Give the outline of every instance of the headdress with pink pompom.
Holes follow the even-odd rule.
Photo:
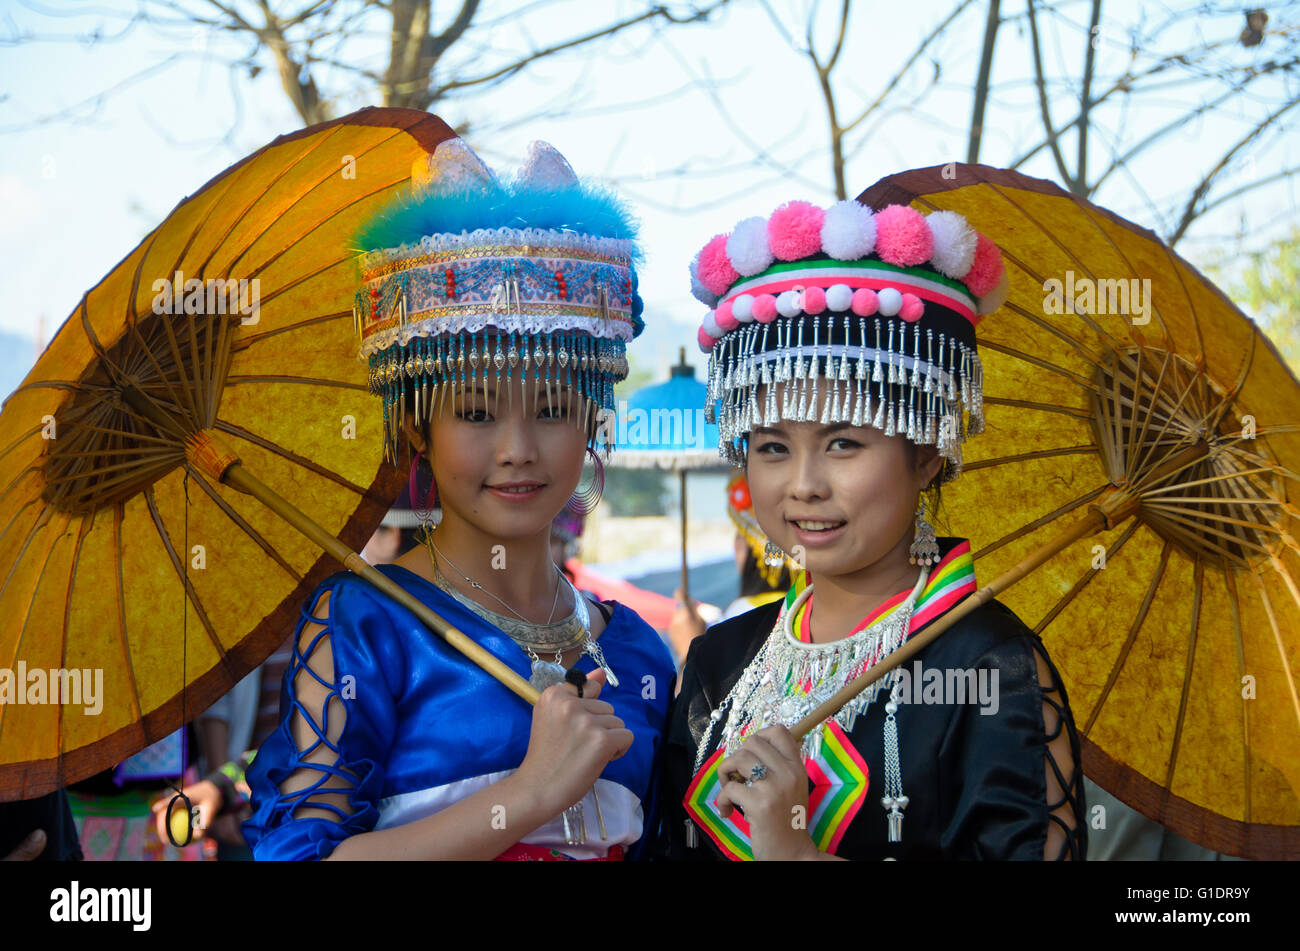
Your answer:
[[[848,199],[825,209],[804,201],[789,201],[767,218],[753,217],[708,241],[691,264],[692,293],[710,308],[698,332],[699,347],[710,356],[706,418],[720,426],[721,455],[740,465],[745,459],[745,439],[753,427],[784,419],[872,426],[890,435],[901,433],[917,444],[935,445],[947,460],[944,482],[960,472],[962,440],[983,430],[982,370],[975,344],[975,326],[1006,299],[1006,278],[999,249],[953,211],[937,211],[925,216],[909,206],[892,205],[877,211]]]

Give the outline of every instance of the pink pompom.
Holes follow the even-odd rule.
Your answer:
[[[755,295],[752,309],[755,320],[760,323],[770,323],[776,318],[777,314],[776,300],[774,296],[769,294]]]
[[[854,314],[860,316],[870,316],[876,313],[878,309],[878,296],[874,290],[867,288],[859,288],[852,294],[851,309]]]
[[[702,284],[710,291],[718,295],[723,295],[738,281],[740,276],[731,264],[726,252],[727,235],[717,235],[708,242],[700,252],[698,260],[698,276]]]
[[[983,234],[979,234],[972,266],[963,279],[970,292],[977,297],[982,297],[994,290],[1003,276],[1004,267],[1000,251],[992,241]]]
[[[883,261],[894,265],[910,267],[924,263],[930,259],[934,249],[933,236],[923,215],[910,207],[902,205],[891,205],[876,213],[875,218],[877,231],[876,252]]]
[[[814,315],[823,313],[827,307],[825,289],[813,286],[806,289],[803,295],[803,310],[805,314]]]
[[[905,321],[910,322],[914,322],[920,319],[924,312],[924,304],[922,300],[915,295],[905,292],[902,296],[902,305],[898,315]]]
[[[813,255],[821,250],[821,231],[826,213],[820,208],[808,202],[792,201],[777,209],[768,220],[769,245],[773,254],[781,260],[792,261]]]
[[[733,304],[730,300],[720,304],[715,311],[714,318],[720,329],[727,331],[733,330],[739,326],[739,320],[734,316],[733,309]]]
[[[698,330],[697,339],[701,351],[706,353],[710,352],[716,341],[713,337],[709,335],[703,327]]]

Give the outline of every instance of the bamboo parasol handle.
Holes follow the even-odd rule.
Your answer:
[[[380,572],[247,470],[242,463],[237,462],[227,469],[222,482],[257,499],[350,569],[417,616],[429,629],[529,704],[535,704],[541,695],[532,685],[498,658]]]
[[[362,577],[417,616],[429,629],[529,704],[535,704],[541,695],[534,687],[502,661],[373,567],[308,516],[246,469],[235,453],[210,430],[184,434],[181,425],[133,385],[126,385],[122,391],[122,398],[155,425],[169,432],[182,434],[187,446],[186,456],[189,464],[215,479],[257,499],[346,567]]]
[[[1109,526],[1116,515],[1124,515],[1124,508],[1136,507],[1137,500],[1122,490],[1113,490],[1109,507],[1106,502],[1090,507],[1089,514],[1037,549],[1019,563],[971,595],[918,635],[887,656],[860,677],[848,683],[793,726],[790,731],[798,741],[834,714],[863,690],[918,653],[958,621],[992,599],[1075,541],[1093,534]]]
[[[989,601],[1079,539],[1116,526],[1137,512],[1141,501],[1132,485],[1111,486],[1089,509],[1088,515],[1041,546],[1021,561],[952,609],[924,632],[909,640],[858,679],[851,681],[797,723],[791,730],[796,739],[800,739],[832,715],[864,689],[916,654],[959,620]],[[1200,439],[1171,454],[1147,473],[1146,484],[1157,483],[1206,455],[1209,447],[1204,439]]]

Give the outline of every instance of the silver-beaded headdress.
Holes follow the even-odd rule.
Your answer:
[[[623,203],[606,190],[580,182],[565,159],[549,144],[533,142],[528,161],[515,179],[501,183],[460,138],[443,142],[413,176],[418,188],[359,231],[361,283],[353,311],[360,358],[369,361],[369,392],[383,397],[386,456],[397,461],[402,417],[409,407],[421,422],[449,395],[493,381],[510,387],[515,377],[539,380],[548,393],[565,386],[577,400],[570,417],[589,431],[601,412],[614,412],[613,386],[628,375],[625,347],[643,328],[634,264],[639,261],[635,223]],[[603,437],[607,453],[612,426],[598,426],[592,439]]]
[[[975,325],[1005,299],[1006,280],[999,249],[954,212],[939,211],[926,216],[907,206],[895,205],[876,211],[850,199],[823,209],[803,201],[784,204],[768,218],[750,218],[710,240],[691,263],[692,293],[711,309],[697,334],[701,349],[710,355],[705,419],[719,425],[722,455],[738,466],[745,461],[745,441],[753,428],[783,420],[851,423],[905,436],[915,444],[934,445],[948,461],[942,480],[949,481],[960,472],[962,440],[983,430],[982,369],[975,345]]]

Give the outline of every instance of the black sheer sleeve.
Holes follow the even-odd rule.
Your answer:
[[[1085,810],[1079,742],[1061,680],[1038,638],[1027,631],[986,651],[972,666],[996,677],[995,704],[961,706],[943,742],[939,758],[946,788],[955,790],[956,800],[942,833],[941,850],[950,857],[989,860],[1083,860],[1086,856]]]

